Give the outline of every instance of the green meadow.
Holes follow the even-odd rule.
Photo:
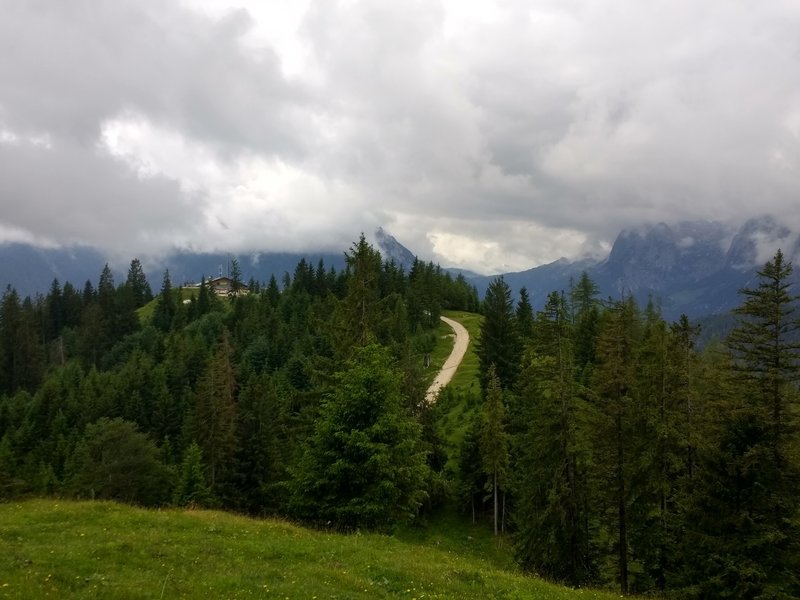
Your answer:
[[[261,520],[220,512],[200,510],[148,510],[107,502],[81,502],[50,500],[31,500],[0,505],[0,598],[38,599],[45,598],[169,599],[226,598],[334,599],[383,598],[421,599],[426,598],[534,599],[615,598],[615,593],[562,588],[521,574],[512,568],[506,544],[491,537],[483,526],[472,526],[447,516],[423,529],[406,529],[393,535],[369,534],[342,535],[302,528],[280,520]]]

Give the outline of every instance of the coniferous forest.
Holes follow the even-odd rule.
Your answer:
[[[362,237],[346,253],[346,268],[340,272],[303,261],[280,282],[244,282],[234,267],[231,297],[219,297],[203,284],[194,294],[173,288],[168,272],[155,298],[137,259],[120,285],[106,266],[96,285],[54,281],[47,295],[23,299],[9,286],[0,303],[0,500],[36,495],[110,499],[138,504],[213,507],[252,514],[285,516],[318,527],[350,532],[362,529],[384,530],[417,521],[436,510],[457,510],[512,540],[519,565],[528,572],[572,586],[615,586],[623,593],[669,594],[689,598],[800,598],[800,405],[798,401],[800,313],[791,283],[791,266],[779,251],[763,268],[752,288],[743,290],[735,330],[725,339],[697,348],[698,327],[685,318],[667,324],[653,303],[641,308],[631,298],[603,299],[587,275],[544,299],[514,298],[502,277],[492,283],[482,303],[465,280],[418,260],[408,272],[383,259]],[[474,393],[445,391],[445,400],[431,406],[424,401],[428,374],[421,358],[436,346],[439,315],[444,308],[483,313],[477,349],[481,374]],[[474,406],[456,449],[444,442],[437,420],[454,401]]]

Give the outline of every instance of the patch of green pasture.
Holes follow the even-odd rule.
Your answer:
[[[483,520],[473,524],[469,517],[460,513],[456,506],[445,506],[431,514],[424,517],[424,523],[401,527],[394,533],[395,537],[405,542],[421,545],[434,546],[438,549],[461,555],[485,560],[497,568],[510,571],[519,571],[514,559],[514,549],[509,536],[493,536],[491,524]]]
[[[479,388],[479,381],[478,377],[479,366],[475,343],[479,340],[481,325],[483,321],[483,316],[479,314],[460,311],[443,311],[443,315],[461,323],[468,331],[470,338],[468,349],[462,362],[448,387],[456,393],[472,391]]]
[[[135,311],[138,317],[140,324],[145,325],[151,322],[156,306],[158,299],[158,294],[152,301],[151,301]],[[178,288],[178,297],[181,302],[197,297],[198,289]]]
[[[148,303],[142,306],[135,311],[141,325],[145,325],[150,323],[154,314],[157,301],[157,297]]]
[[[70,502],[50,500],[33,500],[0,505],[0,598],[38,599],[43,598],[98,598],[117,599],[292,598],[319,599],[400,598],[404,599],[441,598],[567,599],[580,598],[612,599],[615,595],[597,591],[562,588],[503,568],[449,543],[439,547],[428,539],[417,541],[377,534],[345,535],[309,530],[276,520],[257,520],[215,511],[147,510],[106,502]]]
[[[439,415],[438,424],[439,433],[444,442],[448,459],[447,467],[450,472],[454,472],[457,466],[459,448],[475,412],[480,406],[479,360],[476,351],[476,343],[479,339],[483,315],[460,311],[444,311],[444,315],[461,323],[467,330],[470,336],[470,341],[466,354],[453,379],[439,397],[437,409]]]
[[[430,365],[425,370],[425,380],[427,385],[431,384],[438,373],[444,365],[446,361],[453,349],[454,343],[454,334],[452,328],[440,320],[435,331],[422,334],[425,335],[432,335],[435,339],[435,344],[430,353]],[[423,364],[424,358],[424,352],[419,355],[420,364]]]

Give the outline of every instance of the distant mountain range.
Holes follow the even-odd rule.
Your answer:
[[[502,276],[516,294],[523,285],[527,288],[535,308],[541,307],[548,293],[555,290],[569,290],[570,281],[576,281],[584,270],[598,285],[603,297],[619,298],[632,294],[642,306],[650,299],[660,306],[665,319],[677,319],[682,312],[694,319],[711,315],[725,314],[742,302],[737,290],[755,283],[756,273],[779,247],[796,264],[800,258],[800,238],[769,215],[749,220],[734,232],[720,223],[707,221],[668,224],[662,223],[633,230],[624,230],[617,237],[608,257],[600,261],[588,260],[571,261],[563,259],[522,272],[507,273]],[[470,277],[482,295],[494,277]]]
[[[81,290],[88,279],[96,286],[104,264],[110,263],[116,284],[123,283],[127,275],[129,263],[116,263],[96,249],[88,247],[73,247],[61,249],[40,248],[23,244],[14,243],[0,245],[0,285],[5,289],[6,285],[13,285],[22,296],[47,293],[55,277],[62,283],[68,281]],[[242,255],[223,253],[195,253],[178,251],[156,262],[143,259],[146,274],[155,294],[160,289],[164,270],[168,268],[173,285],[197,282],[204,276],[229,275],[233,258],[238,259],[244,280],[252,278],[266,283],[273,274],[280,282],[287,271],[291,276],[300,260],[304,259],[315,267],[322,260],[327,270],[332,266],[339,270],[345,266],[344,253],[257,253]]]
[[[502,274],[516,295],[523,285],[527,288],[535,308],[540,308],[551,291],[569,290],[570,281],[576,281],[584,270],[598,285],[603,297],[619,298],[631,294],[642,304],[651,299],[660,306],[666,319],[676,319],[682,312],[693,318],[724,314],[742,302],[737,290],[753,283],[757,272],[779,247],[796,264],[800,258],[800,238],[771,216],[750,219],[735,232],[715,221],[663,223],[620,232],[607,258],[600,260],[560,260],[524,271]],[[46,292],[55,278],[81,288],[87,279],[95,284],[107,259],[98,250],[87,247],[49,249],[14,243],[0,245],[0,285],[12,284],[23,296]],[[280,281],[284,273],[292,274],[302,257],[314,266],[322,259],[326,267],[345,268],[345,253],[257,253],[245,255],[176,252],[154,265],[144,264],[154,291],[159,289],[164,268],[169,268],[174,285],[197,280],[202,276],[227,274],[233,257],[238,259],[244,277],[266,282],[273,273]],[[386,260],[393,260],[408,271],[416,255],[380,227],[371,239]],[[461,274],[483,294],[495,276],[484,276],[458,269],[449,269],[454,275]],[[117,284],[124,280],[128,265],[118,265],[115,274]]]

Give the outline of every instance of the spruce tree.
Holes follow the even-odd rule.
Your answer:
[[[233,257],[230,262],[230,273],[231,283],[229,292],[229,296],[234,298],[240,295],[244,287],[241,270],[238,259]]]
[[[481,388],[484,392],[488,386],[490,365],[494,365],[501,388],[512,389],[517,377],[522,350],[509,287],[502,277],[497,277],[488,287],[484,302],[484,320],[481,326],[480,337],[476,344],[479,361]]]
[[[82,497],[101,498],[148,505],[162,504],[169,499],[172,485],[172,472],[161,462],[158,449],[149,437],[137,430],[135,424],[119,419],[102,418],[95,423],[88,425],[84,435],[70,460],[71,486],[74,493]]]
[[[196,442],[192,442],[185,451],[179,470],[177,483],[172,498],[172,503],[178,506],[193,507],[200,507],[209,506],[211,499],[211,494],[205,478],[205,470],[203,462],[202,450]]]
[[[525,355],[517,389],[518,396],[514,450],[515,544],[518,558],[525,569],[571,585],[584,585],[592,578],[593,570],[589,558],[589,532],[587,526],[589,519],[587,471],[590,453],[585,431],[579,425],[586,420],[586,410],[579,396],[579,386],[575,381],[572,330],[563,295],[551,293],[543,310],[537,315],[532,342]]]
[[[356,346],[366,346],[376,334],[378,326],[383,317],[379,283],[381,275],[381,254],[371,246],[362,233],[358,242],[353,245],[345,257],[347,266],[347,293],[337,308],[335,318],[337,351],[340,357],[348,357]]]
[[[617,579],[623,596],[629,592],[629,510],[631,499],[631,477],[632,455],[634,386],[638,337],[639,315],[633,299],[627,299],[613,304],[601,320],[597,342],[597,361],[592,378],[592,389],[599,419],[594,431],[594,444],[597,461],[601,464],[599,485],[600,497],[607,508],[604,518],[605,525],[610,534],[616,538],[615,546]]]
[[[576,366],[582,383],[587,383],[591,376],[591,370],[595,360],[595,356],[598,322],[600,316],[597,285],[589,277],[585,270],[581,275],[578,284],[571,289],[570,296],[572,319],[575,325],[575,333],[574,337],[575,345],[574,353]]]
[[[12,393],[19,389],[23,389],[33,392],[41,382],[44,369],[44,353],[41,342],[42,333],[38,330],[33,305],[28,297],[22,303],[15,289],[8,287],[0,302],[0,394],[4,391]]]
[[[520,290],[515,314],[517,322],[517,326],[519,333],[523,340],[527,340],[532,336],[534,319],[533,310],[527,289],[523,286]]]
[[[506,432],[505,411],[500,383],[493,366],[490,366],[484,407],[482,418],[480,440],[480,449],[482,460],[483,470],[487,477],[487,484],[493,498],[493,518],[494,534],[498,536],[499,500],[499,491],[501,487],[505,487],[509,458],[508,443],[508,436]]]
[[[739,324],[727,339],[736,391],[719,415],[722,422],[715,448],[708,454],[704,483],[706,492],[696,507],[697,512],[715,514],[714,520],[705,518],[696,532],[696,545],[706,550],[699,563],[699,586],[709,594],[717,594],[722,586],[731,597],[790,597],[800,595],[800,495],[800,464],[797,441],[799,412],[797,382],[800,377],[800,347],[796,341],[798,326],[796,303],[798,298],[792,291],[792,266],[780,251],[758,273],[758,287],[741,289],[744,302],[735,311]]]
[[[211,311],[212,297],[213,291],[209,290],[208,286],[205,279],[205,275],[202,275],[197,297],[196,308],[196,316],[199,318]]]
[[[425,486],[429,469],[421,442],[421,428],[411,415],[401,394],[402,379],[387,350],[373,342],[355,349],[353,356],[335,376],[335,385],[324,400],[311,437],[295,474],[291,510],[297,516],[308,521],[342,530],[354,530],[359,528],[380,529],[413,520],[426,496]]]
[[[58,279],[56,277],[53,281],[46,299],[47,318],[45,330],[45,339],[49,341],[58,337],[65,324],[65,309],[62,289]]]
[[[206,461],[207,479],[212,493],[218,496],[223,492],[222,485],[232,466],[232,459],[237,449],[236,428],[237,415],[236,396],[237,388],[232,360],[232,349],[227,331],[223,330],[222,336],[215,352],[198,382],[194,396],[194,405],[188,417],[187,429],[190,436],[201,448]]]
[[[134,308],[138,308],[150,302],[153,298],[152,291],[145,275],[141,262],[138,258],[134,258],[130,264],[125,285],[129,288],[132,297]]]
[[[286,507],[287,465],[291,458],[285,433],[287,420],[279,394],[271,377],[265,373],[250,376],[240,394],[237,424],[237,437],[240,445],[235,456],[237,497],[236,505],[249,512],[259,514],[273,514]]]
[[[167,332],[171,329],[177,310],[177,306],[173,291],[169,270],[165,270],[163,277],[161,290],[158,297],[152,319],[152,322],[155,327],[163,332]]]

